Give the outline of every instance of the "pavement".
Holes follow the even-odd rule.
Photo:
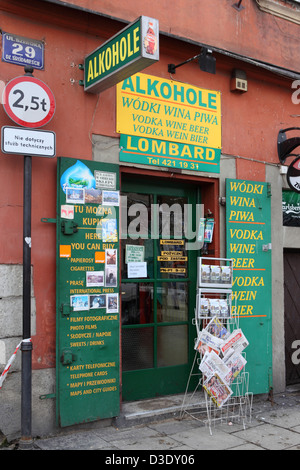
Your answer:
[[[219,410],[214,406],[208,414],[205,400],[200,402],[198,396],[191,399],[186,395],[174,395],[167,397],[123,404],[121,416],[104,427],[96,423],[82,427],[72,427],[72,430],[60,430],[59,434],[40,439],[34,439],[32,445],[28,450],[101,450],[100,458],[106,464],[129,464],[135,468],[142,463],[159,464],[177,463],[170,460],[178,458],[177,464],[194,463],[200,450],[300,450],[300,387],[289,387],[286,392],[272,396],[263,395],[247,398],[246,408],[240,401],[237,407],[225,406]],[[24,450],[16,443],[1,448],[1,450]]]

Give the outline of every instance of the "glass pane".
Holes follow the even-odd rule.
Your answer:
[[[122,367],[123,371],[142,369],[153,368],[153,327],[147,328],[138,328],[122,329]]]
[[[154,270],[153,265],[154,261],[153,246],[154,241],[150,239],[145,239],[139,238],[137,239],[132,239],[122,240],[121,251],[121,273],[122,279],[128,279],[128,265],[125,261],[145,261],[147,264],[147,279],[154,278]]]
[[[185,240],[174,240],[160,239],[158,243],[157,272],[158,278],[166,278],[177,279],[186,278],[188,275],[188,254],[185,248]]]
[[[158,285],[157,290],[157,322],[163,322],[188,321],[188,284],[183,282],[165,282]]]
[[[157,200],[159,216],[159,235],[163,238],[168,238],[172,237],[180,239],[184,237],[184,205],[188,203],[188,199],[187,198],[172,196],[158,196]]]
[[[153,323],[153,284],[149,283],[121,283],[122,295],[122,325]]]
[[[150,238],[151,226],[151,204],[153,204],[153,197],[151,194],[129,193],[122,193],[122,217],[125,221],[122,221],[122,238],[132,238],[143,237]],[[127,219],[127,225],[125,224]]]
[[[188,362],[188,334],[187,325],[176,325],[174,326],[162,326],[158,327],[157,334],[157,363],[158,367],[163,367],[184,364]]]

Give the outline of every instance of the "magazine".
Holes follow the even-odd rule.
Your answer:
[[[224,339],[228,337],[229,336],[229,332],[219,319],[215,316],[216,317],[212,318],[205,328],[206,331],[211,334],[219,338]]]

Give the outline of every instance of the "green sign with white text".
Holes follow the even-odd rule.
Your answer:
[[[197,171],[219,173],[220,169],[220,163],[221,149],[217,149],[185,144],[178,142],[172,142],[135,136],[122,135],[120,137],[120,161],[127,162],[172,168],[184,169]]]
[[[98,93],[110,87],[159,60],[159,25],[158,20],[142,16],[136,20],[84,58],[84,90],[93,93]]]

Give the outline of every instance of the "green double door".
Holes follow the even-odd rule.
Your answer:
[[[194,356],[195,327],[193,323],[196,294],[196,271],[198,251],[194,249],[192,236],[196,229],[195,210],[199,195],[196,189],[174,183],[169,186],[164,182],[157,181],[151,184],[141,177],[126,177],[122,182],[122,198],[121,281],[122,303],[122,401],[134,400],[184,392],[187,384]]]

